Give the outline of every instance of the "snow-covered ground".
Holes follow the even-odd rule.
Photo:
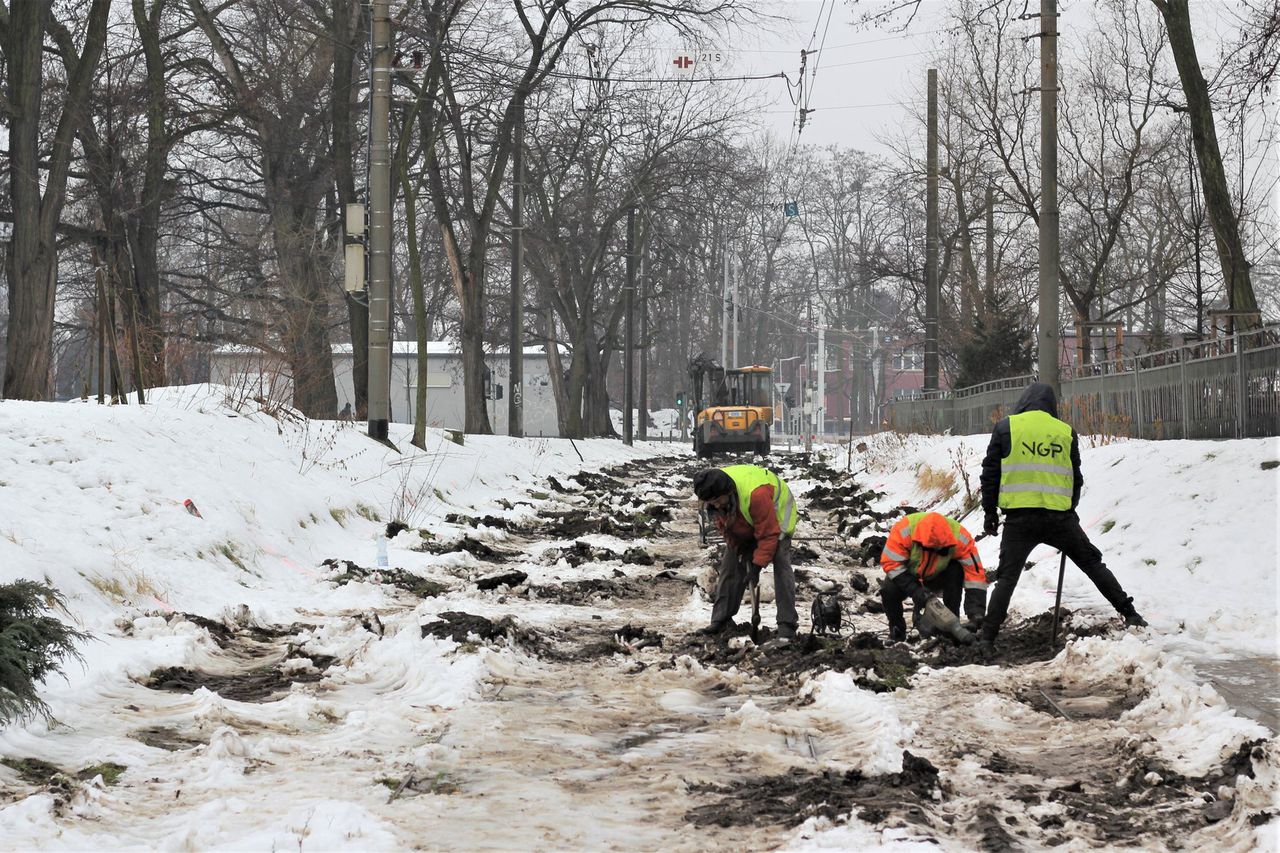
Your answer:
[[[359,424],[319,423],[229,403],[218,387],[156,391],[148,407],[0,402],[0,577],[47,579],[67,595],[70,618],[95,635],[83,657],[42,691],[54,717],[0,730],[0,758],[40,758],[68,771],[112,761],[127,768],[114,786],[95,780],[65,792],[30,787],[0,764],[0,849],[476,849],[705,849],[709,835],[681,824],[690,782],[714,780],[729,767],[746,776],[802,767],[896,773],[905,748],[929,756],[942,772],[957,833],[942,849],[967,849],[977,843],[963,816],[986,810],[993,751],[1023,775],[1139,754],[1184,777],[1204,776],[1246,740],[1268,740],[1256,777],[1220,794],[1245,804],[1232,817],[1186,834],[1191,847],[1276,849],[1276,820],[1248,822],[1277,798],[1275,734],[1233,710],[1197,669],[1216,662],[1277,659],[1277,506],[1277,441],[1084,443],[1082,521],[1152,629],[1077,641],[1052,661],[1025,667],[962,666],[919,672],[909,690],[869,693],[844,672],[821,673],[800,687],[805,703],[786,702],[747,672],[655,657],[575,670],[513,650],[423,636],[418,626],[448,611],[503,617],[547,631],[644,619],[671,635],[705,621],[708,605],[691,587],[651,605],[573,607],[476,590],[471,580],[494,570],[469,554],[410,550],[423,537],[402,534],[389,541],[389,565],[444,583],[443,594],[413,602],[383,583],[334,583],[328,557],[376,566],[376,535],[394,518],[443,540],[466,533],[518,555],[500,568],[527,571],[530,584],[617,577],[619,562],[587,561],[577,568],[539,556],[555,542],[519,542],[500,529],[444,521],[447,514],[525,519],[561,504],[547,477],[687,452],[683,445],[466,436],[463,446],[431,431],[426,452],[409,447],[407,429],[391,425],[400,454],[367,440]],[[318,683],[300,684],[275,702],[239,702],[202,687],[190,693],[160,692],[140,683],[164,666],[217,671],[229,664],[213,635],[181,612],[236,626],[300,626],[283,667],[305,671],[324,655],[335,660]],[[986,437],[905,437],[885,434],[865,440],[865,450],[825,452],[898,504],[953,510],[976,480]],[[936,833],[854,819],[812,819],[790,834],[752,829],[735,836],[748,848],[938,848]],[[1085,728],[1046,718],[1015,699],[1018,689],[1052,683],[1086,697],[1124,685],[1137,704]],[[652,494],[672,502],[684,540],[584,539],[616,551],[639,542],[661,556],[696,553],[687,480],[652,482]],[[1040,548],[1014,595],[1014,615],[1039,613],[1053,604],[1056,553]],[[1083,575],[1068,567],[1063,604],[1101,622],[1114,616]],[[1063,807],[1040,804],[1032,819],[1051,822]],[[412,800],[387,790],[416,777]],[[997,564],[995,540],[981,543],[985,563]],[[882,627],[874,616],[858,616],[866,630]],[[1075,837],[1063,849],[1097,846]]]

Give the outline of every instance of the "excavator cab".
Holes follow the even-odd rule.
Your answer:
[[[693,382],[696,417],[693,438],[695,453],[704,458],[720,453],[749,452],[765,455],[770,451],[770,427],[773,417],[771,403],[772,369],[764,366],[751,366],[727,370],[710,358],[702,355],[692,363],[690,371]]]

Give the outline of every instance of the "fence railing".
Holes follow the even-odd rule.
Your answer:
[[[1119,359],[1063,368],[1059,414],[1081,433],[1118,435],[1142,438],[1236,438],[1280,435],[1280,334],[1274,329],[1263,329]],[[1020,394],[1036,376],[1028,375],[999,380],[952,391],[932,392],[915,399],[894,400],[885,405],[885,420],[890,428],[907,432],[941,432],[949,430],[958,435],[988,432],[994,423],[1011,412]]]

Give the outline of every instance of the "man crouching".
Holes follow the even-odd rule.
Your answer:
[[[791,538],[798,520],[795,501],[788,486],[778,475],[763,467],[752,465],[733,465],[699,471],[693,478],[694,491],[725,540],[726,545],[721,562],[710,625],[698,633],[715,634],[730,627],[749,583],[764,568],[773,563],[778,636],[785,639],[794,639],[798,622],[795,600],[795,579],[791,564]]]

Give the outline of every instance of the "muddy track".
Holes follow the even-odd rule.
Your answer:
[[[1231,816],[1215,796],[1238,772],[1253,773],[1248,753],[1210,779],[1185,779],[1160,766],[1121,718],[1143,698],[1141,683],[1050,664],[1049,615],[1007,626],[996,666],[971,667],[976,653],[937,642],[887,645],[878,600],[875,538],[898,516],[858,483],[799,454],[775,460],[789,481],[817,486],[797,543],[801,636],[792,643],[772,642],[773,604],[764,604],[761,643],[750,643],[745,626],[710,639],[692,634],[710,614],[701,575],[717,561],[717,548],[701,545],[688,483],[699,463],[683,455],[549,481],[533,519],[455,516],[456,535],[422,536],[421,550],[460,557],[448,576],[368,569],[337,556],[329,564],[336,584],[377,582],[396,588],[398,606],[387,611],[316,614],[315,624],[280,626],[229,625],[184,616],[209,631],[214,648],[189,667],[156,669],[123,698],[118,723],[135,739],[167,755],[106,821],[123,827],[161,824],[175,801],[193,809],[267,785],[304,802],[338,781],[404,844],[435,849],[773,849],[812,819],[821,827],[853,812],[868,825],[969,848],[996,850],[1060,845],[1178,849]],[[411,661],[398,658],[392,676],[361,663],[407,635],[451,640],[450,666],[484,668],[480,695],[453,710],[434,705]],[[220,776],[217,789],[165,783],[193,758],[239,762],[244,780]],[[809,632],[808,606],[820,592],[838,597],[844,623],[838,635]],[[1118,632],[1117,626],[1078,622],[1068,613],[1063,630],[1068,638]],[[857,532],[859,540],[818,539],[837,527]],[[886,749],[885,727],[914,732]],[[343,652],[324,644],[342,637]]]

